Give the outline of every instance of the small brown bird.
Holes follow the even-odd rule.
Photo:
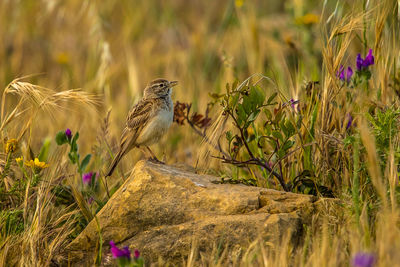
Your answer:
[[[156,79],[149,83],[145,89],[143,97],[132,109],[127,116],[126,125],[122,133],[120,143],[119,150],[106,173],[106,177],[111,176],[115,168],[123,156],[131,150],[132,148],[144,146],[151,154],[151,160],[160,162],[148,146],[158,141],[165,133],[173,122],[173,103],[171,98],[172,88],[173,86],[177,85],[178,81],[168,81],[164,79]]]

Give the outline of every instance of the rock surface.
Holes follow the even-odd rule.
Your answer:
[[[287,234],[291,233],[291,240],[295,246],[302,234],[303,224],[309,223],[314,207],[315,197],[307,195],[302,195],[243,185],[223,184],[216,184],[219,178],[206,175],[199,175],[181,168],[141,161],[136,164],[130,176],[97,215],[101,229],[103,242],[104,266],[111,263],[108,244],[111,239],[119,246],[128,246],[132,249],[138,248],[147,263],[156,262],[160,256],[165,261],[179,265],[187,258],[195,241],[199,252],[209,253],[215,245],[222,245],[246,250],[250,243],[260,238],[269,242],[277,242]],[[84,230],[68,247],[69,261],[78,266],[92,265],[99,236],[97,223],[93,220]]]

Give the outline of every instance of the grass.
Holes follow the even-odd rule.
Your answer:
[[[249,85],[256,83],[267,97],[277,92],[276,105],[269,107],[271,113],[289,103],[290,99],[299,100],[297,113],[287,108],[282,111],[287,121],[295,124],[301,117],[301,124],[290,139],[295,144],[279,158],[272,145],[267,144],[258,150],[254,143],[249,142],[249,148],[262,158],[269,155],[275,170],[288,184],[298,177],[318,185],[317,189],[328,188],[341,203],[341,208],[324,207],[316,217],[321,216],[323,223],[309,225],[304,243],[296,249],[289,246],[289,239],[284,239],[280,245],[256,241],[236,259],[233,252],[216,250],[210,255],[198,254],[195,243],[186,265],[195,267],[197,259],[209,266],[223,266],[232,263],[243,266],[348,266],[355,254],[364,251],[375,255],[378,266],[395,266],[399,261],[399,152],[400,79],[399,6],[395,0],[337,1],[292,0],[281,3],[277,1],[215,1],[209,2],[176,0],[167,2],[114,0],[106,1],[0,1],[0,86],[3,90],[1,104],[0,131],[4,149],[0,156],[1,175],[0,218],[0,261],[3,265],[34,266],[51,265],[66,257],[62,250],[85,226],[123,181],[135,161],[142,157],[139,151],[127,155],[114,175],[106,181],[101,174],[107,167],[115,149],[129,109],[141,97],[144,86],[154,78],[161,77],[180,81],[173,94],[174,100],[192,104],[191,111],[203,114],[215,95],[226,95],[226,86],[249,79]],[[256,166],[249,168],[233,167],[212,156],[219,156],[218,142],[224,151],[232,152],[225,137],[227,130],[234,135],[240,132],[224,114],[218,100],[210,112],[212,123],[205,142],[189,125],[173,125],[167,135],[153,151],[168,163],[185,163],[235,181],[239,181],[282,190],[282,186],[263,168]],[[83,186],[81,178],[82,171],[70,162],[68,145],[57,146],[54,140],[56,133],[67,128],[79,134],[77,151],[81,162],[85,155],[91,154],[91,159],[84,172],[100,172],[99,178],[90,186]],[[341,65],[355,67],[357,54],[366,55],[369,48],[373,49],[375,64],[369,67],[371,77],[362,76],[350,84],[342,83],[336,75]],[[263,126],[268,119],[263,112],[243,133],[261,137],[267,133]],[[35,158],[50,165],[46,168],[30,167],[24,163]],[[235,159],[248,160],[249,154],[245,148],[239,146]],[[304,181],[303,187],[292,188],[294,192],[313,193]],[[16,139],[17,149],[5,147]],[[347,127],[351,115],[351,128]],[[212,142],[208,149],[203,145]]]

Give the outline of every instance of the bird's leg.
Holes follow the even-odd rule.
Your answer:
[[[151,156],[152,156],[149,160],[154,162],[163,164],[165,163],[157,159],[157,157],[155,155],[148,146],[145,146],[148,151],[150,152]]]
[[[150,158],[148,154],[148,150],[144,149],[144,147],[140,146],[139,146],[140,149],[144,155],[146,159]]]

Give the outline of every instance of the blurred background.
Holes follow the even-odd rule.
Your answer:
[[[98,95],[100,102],[95,108],[66,106],[52,117],[45,114],[39,115],[32,131],[36,138],[32,142],[33,151],[40,149],[41,143],[34,143],[53,136],[58,130],[68,128],[81,133],[80,147],[89,153],[99,132],[100,125],[107,112],[111,108],[109,133],[113,146],[118,142],[128,110],[139,100],[146,84],[155,78],[162,77],[180,82],[173,95],[174,101],[193,103],[193,110],[203,114],[210,99],[209,93],[217,93],[225,89],[226,83],[237,79],[242,80],[255,73],[266,75],[276,82],[287,99],[295,98],[306,81],[319,80],[322,61],[320,50],[321,40],[316,41],[315,35],[320,33],[319,21],[323,5],[322,1],[304,0],[280,1],[250,1],[242,0],[208,1],[187,1],[183,0],[163,1],[130,1],[126,0],[88,1],[75,0],[63,1],[51,0],[47,1],[29,0],[13,1],[1,0],[0,5],[0,35],[2,39],[0,46],[0,88],[4,88],[15,78],[31,75],[25,81],[58,91],[76,88]],[[189,127],[174,125],[165,138],[153,148],[159,157],[165,156],[167,162],[184,162],[194,165],[197,159],[195,155],[201,140]],[[339,16],[349,6],[345,1],[336,12]],[[127,157],[135,160],[142,156],[140,152],[133,152]],[[335,10],[336,3],[325,3],[325,9]]]

